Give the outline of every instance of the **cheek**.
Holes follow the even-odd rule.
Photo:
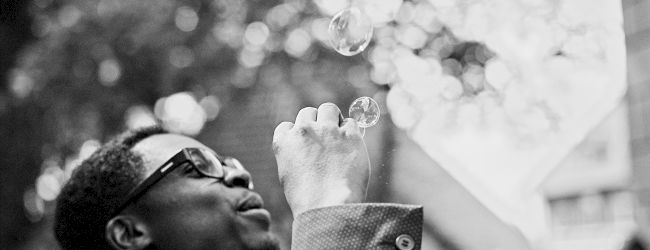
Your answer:
[[[236,224],[231,216],[224,211],[207,211],[203,209],[188,209],[181,211],[175,211],[166,213],[152,224],[151,231],[153,240],[156,245],[171,247],[168,249],[201,249],[210,246],[215,249],[234,249],[226,246],[234,245],[241,240],[233,229]]]
[[[155,199],[151,199],[148,205],[151,209],[147,219],[161,241],[179,236],[194,242],[201,242],[207,239],[214,239],[216,235],[219,238],[232,238],[233,230],[235,226],[236,214],[232,207],[224,198],[217,195],[219,191],[215,190],[190,188],[189,189],[179,188],[165,190],[164,194],[159,196]]]

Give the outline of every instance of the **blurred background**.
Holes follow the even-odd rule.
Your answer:
[[[237,157],[251,172],[257,189],[273,217],[273,230],[281,237],[283,249],[289,249],[292,216],[279,185],[271,145],[272,131],[280,121],[292,121],[300,108],[330,102],[339,105],[346,117],[349,104],[359,96],[371,96],[379,103],[381,118],[376,126],[366,129],[365,139],[373,167],[368,201],[425,204],[424,249],[445,249],[426,217],[426,208],[435,205],[435,197],[428,196],[427,187],[441,178],[441,170],[450,172],[497,215],[533,207],[532,219],[523,221],[517,216],[502,219],[520,227],[537,249],[644,249],[650,239],[650,77],[650,2],[639,0],[606,1],[605,8],[587,0],[566,9],[556,1],[528,0],[517,6],[487,8],[493,15],[481,16],[481,1],[391,0],[357,2],[372,21],[374,28],[368,49],[348,58],[331,48],[328,27],[333,15],[354,3],[344,0],[140,0],[3,0],[0,6],[0,108],[0,249],[58,249],[52,232],[53,214],[57,195],[73,169],[105,141],[125,129],[156,124],[195,137],[222,154]],[[463,123],[490,124],[489,117],[508,123],[493,131],[511,131],[530,145],[518,140],[517,148],[554,148],[554,141],[537,143],[545,133],[566,135],[553,159],[542,157],[521,173],[494,165],[476,169],[466,162],[468,175],[446,160],[487,148],[479,135],[464,140],[482,147],[475,149],[464,147],[455,155],[453,143],[430,144],[442,136],[467,133]],[[598,70],[614,65],[610,78],[593,79],[583,70],[577,80],[588,97],[592,88],[615,93],[608,100],[586,125],[573,130],[563,124],[581,111],[561,113],[564,106],[553,106],[553,99],[543,99],[520,111],[512,96],[530,96],[525,89],[538,83],[516,85],[542,73],[523,70],[516,63],[529,59],[558,72],[558,80],[570,77],[567,69]],[[522,51],[543,51],[544,55],[508,55],[503,49],[516,47],[487,33],[506,21],[491,16],[516,16],[530,9],[540,11],[542,31],[550,22],[560,25],[542,38],[505,31],[498,38],[511,36],[531,42],[537,47],[521,47]],[[567,10],[589,15],[604,9],[613,16],[611,23],[597,24],[563,19]],[[532,200],[502,194],[532,177],[535,184],[530,190]],[[425,69],[418,81],[432,75],[443,87],[413,86],[407,76],[416,75],[421,64]],[[616,38],[620,29],[620,40],[591,52],[590,41],[599,41],[609,34]],[[479,191],[483,186],[494,188],[497,199]],[[494,110],[505,110],[503,118],[486,109],[497,99]],[[545,44],[536,42],[551,37],[562,42]],[[510,186],[493,186],[504,180],[517,180]],[[557,65],[543,58],[568,58]],[[433,120],[446,126],[432,128],[428,124]],[[562,87],[550,96],[574,90]],[[584,40],[574,41],[571,34],[580,34]],[[621,82],[625,88],[607,89]],[[594,100],[580,97],[589,105]],[[539,113],[542,118],[524,115]]]

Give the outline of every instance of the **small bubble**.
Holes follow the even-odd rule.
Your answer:
[[[342,55],[349,56],[355,55],[363,51],[368,45],[372,37],[373,31],[373,27],[371,19],[359,9],[355,7],[345,9],[335,15],[332,19],[329,25],[330,42],[333,48]]]
[[[380,110],[378,105],[376,101],[369,97],[360,97],[353,101],[349,108],[349,117],[350,117],[357,121],[358,125],[363,128],[373,127],[378,121],[380,116]]]

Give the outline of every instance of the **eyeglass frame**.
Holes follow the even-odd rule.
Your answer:
[[[223,181],[225,174],[224,168],[228,166],[227,161],[231,162],[235,169],[245,170],[243,166],[236,158],[230,157],[222,157],[216,153],[202,148],[189,147],[182,149],[163,164],[155,171],[143,181],[136,185],[119,204],[121,204],[112,213],[111,218],[122,212],[126,207],[146,193],[150,188],[168,174],[186,163],[190,163],[192,167],[201,175],[205,177],[214,178]],[[205,172],[198,167],[195,162],[197,160],[193,158],[191,153],[195,150],[201,153],[205,159],[209,159],[204,155],[207,154],[213,156],[219,164],[220,173],[216,176]],[[253,189],[253,185],[252,181],[249,181],[248,189]]]

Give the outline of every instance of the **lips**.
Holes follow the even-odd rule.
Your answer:
[[[261,197],[256,193],[251,192],[247,192],[242,199],[239,200],[236,207],[238,216],[246,222],[242,222],[260,229],[265,231],[269,231],[270,221],[270,216],[269,212],[265,209],[263,209],[263,201]]]
[[[254,193],[249,193],[249,195],[243,199],[239,201],[238,205],[237,206],[237,211],[242,212],[244,212],[253,209],[258,209],[263,208],[263,201],[260,196]]]

